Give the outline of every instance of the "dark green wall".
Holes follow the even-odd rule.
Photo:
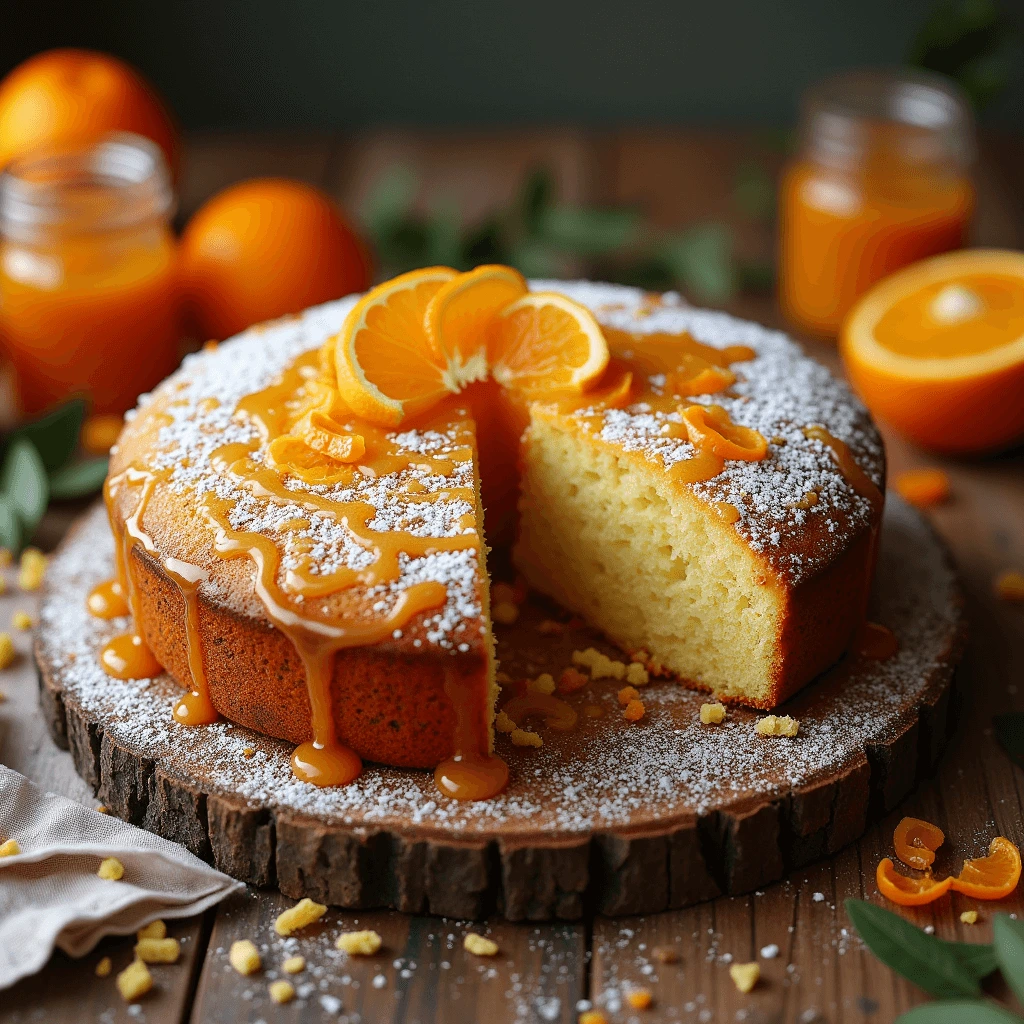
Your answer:
[[[109,0],[66,0],[58,17],[51,3],[28,4],[7,0],[15,10],[0,33],[0,71],[37,49],[56,44],[79,44],[110,50],[134,62],[157,84],[188,128],[338,128],[386,123],[479,125],[516,122],[649,123],[789,123],[798,95],[807,84],[841,67],[898,63],[935,0],[702,0],[698,3],[661,0],[634,2],[543,0],[418,3],[406,0],[354,3],[326,0],[285,3],[274,0],[138,3]],[[1011,124],[1024,102],[1019,78],[996,119]]]

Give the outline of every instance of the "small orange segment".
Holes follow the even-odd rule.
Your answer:
[[[923,508],[942,503],[949,499],[950,491],[950,483],[947,474],[941,470],[925,468],[907,471],[897,474],[894,481],[894,485],[898,493],[911,504]]]
[[[949,880],[953,890],[976,899],[987,900],[1001,899],[1014,892],[1020,880],[1022,865],[1020,853],[1015,844],[1002,836],[992,839],[987,857],[966,860],[959,875]]]
[[[935,858],[935,852],[944,842],[944,833],[936,826],[924,820],[905,816],[896,827],[893,839],[897,858],[908,867],[923,871],[930,870]]]
[[[857,302],[843,326],[840,347],[848,377],[871,411],[925,447],[947,452],[972,453],[1001,448],[1024,438],[1024,404],[1019,400],[1024,384],[1024,253],[1000,250],[966,249],[922,260],[880,281]]]
[[[502,310],[494,320],[488,342],[488,351],[492,375],[502,386],[527,392],[584,391],[603,374],[609,360],[608,347],[600,326],[588,309],[563,295],[552,292],[535,292],[526,294]]]
[[[341,397],[352,411],[372,422],[392,426],[398,425],[405,417],[430,408],[450,393],[456,393],[462,385],[449,374],[447,363],[431,348],[424,326],[426,309],[441,287],[456,278],[456,271],[446,267],[432,267],[403,274],[372,289],[353,307],[335,341],[335,364]]]
[[[912,878],[899,874],[895,869],[893,862],[890,858],[883,858],[879,863],[876,872],[876,883],[880,892],[888,899],[901,906],[917,906],[930,903],[944,895],[951,889],[952,878],[947,878],[938,881],[929,874],[921,878]]]
[[[459,380],[466,383],[487,378],[488,370],[484,343],[496,314],[528,292],[526,279],[513,268],[501,265],[483,265],[460,275],[443,285],[430,301],[425,312],[424,325],[427,336],[436,355],[448,365]]]

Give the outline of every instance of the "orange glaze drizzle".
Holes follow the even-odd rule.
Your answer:
[[[328,622],[294,611],[287,596],[277,582],[280,554],[274,541],[260,534],[233,530],[228,521],[230,502],[207,495],[202,509],[214,532],[214,551],[224,558],[249,557],[256,567],[255,590],[272,622],[292,641],[304,665],[311,708],[313,740],[300,745],[292,755],[292,768],[298,778],[320,786],[344,785],[356,778],[361,770],[360,757],[337,740],[331,698],[333,655],[340,649],[379,643],[421,612],[442,604],[448,595],[445,586],[434,581],[414,584],[402,592],[391,612],[383,618],[360,621]],[[388,534],[392,544],[401,543],[394,535]]]
[[[248,557],[256,567],[255,591],[272,622],[292,641],[304,665],[310,704],[313,739],[300,745],[292,755],[292,768],[298,779],[322,786],[347,784],[360,773],[361,759],[338,739],[331,696],[334,656],[341,649],[380,643],[421,613],[447,601],[447,587],[439,582],[417,583],[402,591],[390,612],[383,617],[322,619],[309,614],[302,602],[307,598],[325,597],[359,584],[370,587],[393,582],[401,577],[400,556],[415,557],[441,551],[479,549],[479,533],[424,538],[398,529],[382,532],[368,525],[378,514],[372,503],[289,489],[284,478],[290,475],[311,484],[348,485],[359,475],[368,478],[420,468],[432,477],[451,478],[457,464],[472,459],[472,436],[458,423],[451,449],[442,456],[404,451],[387,430],[354,418],[322,375],[319,352],[300,357],[274,385],[242,399],[237,410],[257,427],[270,456],[263,464],[253,458],[259,444],[230,444],[213,453],[213,462],[239,486],[262,499],[301,510],[294,521],[280,528],[294,531],[289,548],[293,564],[282,570],[280,550],[274,540],[260,534],[232,529],[229,521],[230,503],[207,494],[202,510],[215,534],[214,550],[222,558]],[[456,714],[454,753],[434,774],[440,791],[458,799],[483,799],[499,793],[507,781],[507,766],[490,751],[489,699],[478,677],[462,679],[454,669],[447,672],[445,688]],[[313,541],[297,535],[308,526],[308,514],[318,514],[344,524],[353,540],[375,556],[365,569],[337,566],[328,570],[312,556]],[[431,491],[419,480],[413,480],[392,496],[398,517],[424,503],[460,499],[475,506],[474,490],[456,485]],[[452,404],[447,404],[420,420],[418,429],[450,433]],[[476,528],[476,517],[469,513],[458,523],[462,529]]]
[[[489,751],[489,709],[476,681],[462,676],[454,670],[448,669],[445,675],[445,692],[456,711],[455,747],[456,753],[438,765],[434,773],[435,785],[443,794],[458,800],[478,800],[487,799],[502,792],[508,780],[508,766],[503,760]]]
[[[887,660],[898,652],[898,639],[887,626],[868,621],[868,607],[877,553],[879,526],[873,524],[871,531],[861,619],[851,641],[851,649],[856,653],[875,660]],[[809,425],[802,430],[807,438],[819,441],[830,449],[840,471],[854,491],[867,499],[875,509],[879,518],[884,504],[884,495],[856,461],[848,445],[819,425]]]
[[[167,557],[161,562],[168,577],[176,584],[185,606],[185,625],[188,662],[192,688],[177,702],[172,711],[173,719],[183,725],[206,725],[217,721],[220,717],[210,697],[203,653],[199,619],[198,585],[209,578],[209,574],[201,568],[175,558]]]
[[[129,608],[119,581],[112,578],[96,585],[90,592],[87,598],[87,608],[94,617],[108,619],[129,615]]]
[[[141,525],[144,513],[155,486],[167,473],[154,474],[133,466],[107,481],[104,493],[115,542],[117,574],[116,579],[99,584],[89,595],[88,606],[91,613],[102,618],[111,618],[110,609],[116,606],[116,599],[126,594],[125,611],[130,611],[135,625],[133,632],[115,637],[102,650],[100,660],[105,670],[115,677],[125,679],[149,678],[164,671],[144,640],[144,622],[136,585],[133,576],[131,552],[139,543],[152,555],[159,557],[155,545]],[[192,683],[191,689],[173,708],[172,715],[178,723],[190,725],[210,724],[220,717],[209,696],[198,622],[198,584],[208,577],[205,570],[177,559],[162,559],[163,569],[181,594],[184,603],[187,655]],[[119,528],[114,511],[114,502],[119,489],[126,485],[141,485],[142,489],[134,511]]]
[[[131,554],[138,537],[133,536],[130,524],[134,521],[137,528],[138,518],[152,488],[152,477],[145,473],[146,481],[137,511],[122,526],[114,513],[114,503],[120,487],[127,483],[135,483],[130,470],[106,481],[104,488],[104,497],[115,541],[116,587],[125,598],[133,619],[134,628],[132,632],[114,637],[103,648],[100,655],[101,663],[107,673],[119,679],[131,679],[150,678],[160,674],[162,669],[145,642],[141,606],[131,567]],[[109,589],[112,593],[116,588],[111,584]]]

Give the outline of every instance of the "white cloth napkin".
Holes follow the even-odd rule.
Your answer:
[[[19,842],[21,854],[0,859],[0,990],[45,966],[55,945],[74,958],[88,953],[105,934],[130,934],[156,918],[177,918],[195,916],[244,886],[200,860],[180,846],[113,817],[95,812],[56,794],[45,793],[21,774],[0,765],[0,836]],[[101,859],[115,856],[126,868],[120,881],[99,879],[97,872]]]

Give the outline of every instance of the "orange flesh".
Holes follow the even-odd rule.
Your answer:
[[[381,475],[426,465],[431,476],[450,477],[456,464],[474,457],[470,432],[443,457],[402,452],[388,436],[391,430],[348,414],[333,387],[333,367],[329,359],[325,373],[320,351],[303,354],[274,384],[240,401],[237,411],[256,425],[271,455],[263,464],[252,459],[257,443],[225,444],[213,457],[238,485],[268,499],[294,505],[300,492],[303,508],[343,521],[355,541],[376,555],[367,568],[319,572],[314,558],[298,549],[298,563],[284,572],[278,547],[264,535],[231,529],[227,503],[207,493],[200,506],[214,536],[213,550],[221,559],[248,558],[256,567],[256,592],[273,623],[292,641],[305,667],[313,739],[297,748],[291,764],[297,777],[317,785],[342,785],[360,771],[359,756],[339,742],[330,710],[333,655],[342,648],[379,643],[419,613],[443,604],[448,594],[442,583],[422,583],[409,587],[387,616],[370,620],[320,619],[302,599],[336,593],[352,586],[386,584],[399,578],[399,556],[442,550],[481,549],[480,525],[469,515],[462,527],[476,531],[443,538],[425,538],[398,531],[384,533],[368,528],[376,510],[368,502],[342,502],[285,487],[288,474],[316,483],[350,480],[357,470]],[[757,460],[767,457],[767,441],[755,431],[732,423],[721,406],[686,404],[697,387],[718,388],[736,378],[731,366],[754,357],[754,351],[738,345],[721,351],[679,334],[644,336],[641,349],[636,336],[608,330],[614,357],[591,391],[580,396],[557,391],[545,399],[563,409],[618,407],[639,400],[661,410],[683,413],[682,422],[669,425],[694,445],[694,456],[675,464],[672,471],[686,480],[710,480],[730,459]],[[145,629],[132,581],[132,551],[138,543],[157,559],[182,595],[192,687],[175,708],[175,719],[191,726],[216,719],[207,689],[198,625],[198,589],[202,581],[194,566],[161,558],[141,525],[149,497],[165,475],[133,466],[108,482],[106,495],[117,551],[117,583],[132,613],[136,632],[112,642],[120,661],[104,665],[132,679],[161,672],[144,643]],[[452,757],[436,767],[435,780],[442,794],[459,799],[484,799],[500,791],[507,781],[507,766],[490,750],[489,699],[478,679],[466,680],[452,672],[444,687],[457,716]],[[464,396],[478,421],[485,496],[488,488],[488,444],[496,444],[502,455],[493,464],[514,460],[530,398],[483,381],[470,387]],[[577,713],[559,698],[527,692],[503,706],[512,719],[540,717],[550,729],[572,729]],[[852,487],[876,501],[882,498],[843,444],[816,426],[807,429],[829,446]],[[341,461],[292,432],[312,425],[352,439],[342,456],[363,448],[357,466]],[[456,400],[451,398],[415,419],[418,429],[468,430],[450,416]],[[114,495],[125,487],[139,488],[138,500],[126,522],[115,514]],[[395,499],[429,503],[440,498],[418,485]],[[737,521],[740,510],[722,501],[714,511],[727,522]],[[452,487],[442,493],[477,504],[473,490]],[[665,375],[665,385],[652,386],[651,373]],[[629,717],[643,717],[643,704],[638,700]]]
[[[894,303],[879,320],[874,330],[877,341],[893,353],[914,358],[955,358],[988,352],[1024,336],[1024,281],[1015,276],[988,273],[958,275],[954,280],[936,282],[923,287]],[[935,319],[932,310],[937,297],[951,285],[962,287],[978,298],[982,307],[978,315],[962,321],[944,324]]]
[[[944,841],[944,834],[938,827],[926,821],[910,817],[904,817],[897,826],[894,832],[894,846],[898,859],[907,866],[922,871],[929,870],[935,858],[935,852]]]

